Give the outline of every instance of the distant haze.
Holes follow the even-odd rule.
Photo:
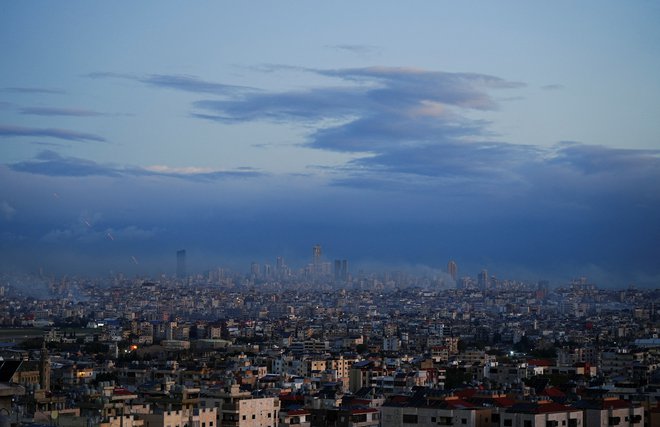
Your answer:
[[[307,4],[201,2],[191,5],[165,1],[95,3],[73,1],[61,4],[22,2],[5,3],[0,14],[0,43],[4,56],[0,80],[0,268],[4,273],[42,270],[56,274],[140,274],[175,273],[177,250],[186,248],[189,273],[225,266],[247,272],[251,261],[274,264],[278,255],[295,268],[310,262],[312,245],[321,244],[326,260],[349,259],[351,269],[409,269],[421,272],[445,271],[448,260],[456,259],[460,275],[475,275],[483,268],[501,278],[564,282],[583,275],[604,286],[660,286],[660,84],[660,6],[654,2],[560,1],[541,5],[509,2],[421,2],[412,7],[378,2]]]

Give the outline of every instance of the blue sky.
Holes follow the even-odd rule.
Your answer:
[[[443,269],[449,257],[456,259],[463,275],[485,268],[500,277],[549,278],[559,283],[584,274],[603,284],[657,286],[660,281],[660,133],[657,115],[660,110],[660,5],[651,1],[519,2],[328,2],[114,2],[110,3],[26,1],[0,4],[0,45],[4,61],[0,71],[0,248],[4,270],[103,273],[110,271],[144,274],[173,271],[174,251],[187,247],[192,268],[201,270],[229,264],[239,269],[253,260],[272,263],[275,256],[284,254],[294,266],[307,263],[313,244],[321,243],[328,258],[349,258],[354,265]]]

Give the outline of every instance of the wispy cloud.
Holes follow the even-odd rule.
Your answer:
[[[106,139],[98,135],[94,134],[65,129],[51,128],[41,128],[25,127],[9,125],[0,125],[0,137],[48,137],[70,141],[87,142],[106,142]]]
[[[142,241],[151,239],[157,235],[158,229],[146,229],[133,225],[122,227],[106,227],[94,226],[90,227],[80,223],[76,223],[64,228],[58,228],[49,231],[41,237],[41,241],[47,243],[70,243],[75,242],[85,244],[97,244],[101,242],[117,243]]]
[[[15,171],[41,175],[52,176],[80,177],[89,176],[120,176],[119,171],[114,167],[75,157],[63,157],[56,152],[51,150],[44,150],[31,160],[16,163],[9,165],[11,169]]]
[[[24,115],[53,116],[64,116],[85,117],[102,116],[106,114],[95,111],[86,109],[65,108],[51,107],[26,107],[20,109],[20,113]]]
[[[546,90],[559,90],[564,89],[564,86],[559,84],[551,84],[547,85],[541,86],[541,89]]]
[[[339,44],[337,45],[331,45],[325,46],[328,48],[348,52],[359,56],[366,57],[378,52],[378,47],[370,45],[350,44]]]
[[[335,168],[336,174],[326,171],[327,176],[334,176],[334,185],[364,189],[429,192],[439,190],[481,196],[520,197],[530,203],[537,198],[536,192],[548,195],[541,201],[559,206],[584,204],[594,206],[596,196],[608,191],[620,198],[626,186],[634,190],[636,200],[660,199],[655,183],[660,181],[660,155],[652,150],[618,150],[595,145],[564,143],[549,148],[506,143],[490,130],[490,122],[473,118],[479,111],[496,111],[503,97],[492,95],[496,91],[518,91],[526,85],[494,76],[475,73],[451,73],[410,68],[367,67],[363,68],[326,70],[296,69],[342,80],[344,84],[338,87],[326,86],[279,92],[244,93],[224,100],[201,100],[195,103],[196,117],[224,122],[269,121],[312,125],[304,145],[311,148],[355,154],[359,157]],[[570,187],[580,185],[580,191],[571,192]],[[605,182],[609,183],[610,189],[598,188]]]
[[[64,94],[65,91],[58,89],[41,88],[33,87],[7,87],[0,89],[0,91],[10,93],[36,94]]]
[[[12,219],[16,213],[16,209],[12,206],[6,201],[3,200],[0,204],[0,213],[4,219],[8,221]]]
[[[251,178],[263,176],[263,173],[255,169],[246,167],[229,170],[216,170],[211,168],[189,167],[172,167],[164,165],[154,165],[141,168],[131,169],[130,173],[141,175],[150,175],[170,177],[199,181],[210,181],[228,178]]]
[[[494,76],[474,73],[451,73],[408,68],[382,67],[305,71],[342,80],[344,85],[337,87],[319,87],[303,90],[274,93],[248,93],[225,100],[202,100],[193,104],[200,112],[193,113],[196,117],[229,123],[259,120],[310,123],[316,127],[309,134],[305,145],[312,148],[340,152],[369,154],[346,165],[363,178],[365,171],[372,170],[372,181],[383,172],[400,175],[400,179],[409,181],[410,175],[446,177],[459,175],[482,179],[491,178],[496,173],[510,174],[504,170],[511,162],[510,157],[536,156],[535,150],[526,146],[515,146],[491,141],[495,135],[490,132],[488,122],[470,117],[468,113],[472,111],[496,110],[499,106],[498,101],[490,93],[495,90],[518,89],[525,85]]]
[[[218,170],[209,168],[191,167],[172,167],[164,165],[156,165],[144,167],[128,166],[121,166],[109,164],[102,164],[89,160],[76,157],[65,157],[52,150],[44,150],[31,160],[10,164],[9,168],[15,171],[47,176],[60,177],[105,176],[111,177],[134,176],[158,176],[197,181],[210,181],[228,178],[251,178],[264,175],[259,171],[251,168],[241,168],[229,170]]]
[[[86,75],[86,77],[99,79],[108,78],[115,78],[131,80],[155,87],[164,88],[188,92],[221,95],[234,95],[248,91],[253,91],[256,89],[242,86],[230,85],[214,82],[204,80],[196,76],[186,75],[155,74],[143,75],[139,75],[123,73],[103,72],[94,72]]]

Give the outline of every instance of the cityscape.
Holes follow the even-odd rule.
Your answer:
[[[443,274],[421,277],[401,272],[373,273],[351,272],[348,260],[325,261],[321,245],[312,245],[309,265],[294,270],[279,256],[272,265],[252,263],[244,273],[220,268],[202,273],[187,272],[187,250],[181,249],[171,256],[176,273],[153,278],[127,277],[122,274],[96,278],[38,275],[4,278],[0,293],[0,371],[2,375],[0,405],[6,412],[3,422],[8,425],[109,426],[354,426],[465,425],[478,427],[556,425],[656,426],[660,421],[660,344],[657,307],[660,302],[660,290],[639,288],[604,289],[582,277],[559,285],[543,280],[533,283],[494,277],[484,270],[475,277],[459,276],[459,264],[450,259]],[[24,284],[44,287],[38,298]]]
[[[125,0],[0,1],[0,427],[660,427],[660,4],[656,1],[597,0],[537,2],[502,0],[331,1]]]

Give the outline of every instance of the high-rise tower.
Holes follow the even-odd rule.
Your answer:
[[[348,281],[348,263],[347,259],[341,260],[338,259],[334,261],[334,277],[336,282],[344,281],[343,282]]]
[[[176,255],[177,261],[177,269],[176,273],[177,277],[181,279],[186,277],[187,276],[186,265],[186,249],[182,249],[177,251]]]
[[[41,350],[39,364],[39,381],[40,389],[46,391],[50,391],[50,382],[51,368],[49,355],[48,351],[46,347],[46,340],[44,339]]]
[[[457,264],[454,260],[450,260],[447,265],[447,272],[452,278],[455,282],[457,280],[458,270]]]
[[[313,248],[313,261],[312,265],[313,273],[316,277],[317,276],[321,273],[321,257],[322,253],[321,246],[317,244]]]
[[[490,282],[487,270],[485,269],[479,273],[478,278],[478,287],[481,289],[488,289],[490,284],[489,282]]]

